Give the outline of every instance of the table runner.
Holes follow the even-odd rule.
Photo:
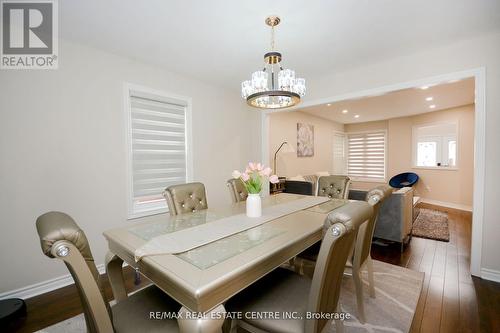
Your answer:
[[[134,254],[136,262],[146,256],[181,253],[255,227],[289,214],[312,207],[330,200],[326,197],[322,197],[308,196],[291,201],[263,208],[263,215],[258,218],[250,218],[243,214],[239,214],[220,219],[212,222],[155,237],[136,250]]]

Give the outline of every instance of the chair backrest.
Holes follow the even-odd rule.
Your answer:
[[[242,201],[246,201],[246,200],[248,196],[248,192],[245,187],[243,183],[240,179],[231,179],[227,181],[227,185],[231,195],[233,203],[237,203]]]
[[[196,182],[184,184],[174,185],[167,188],[163,193],[163,195],[166,199],[169,210],[171,216],[199,211],[208,208],[205,187],[202,183]]]
[[[365,201],[372,206],[374,210],[373,216],[368,221],[368,222],[361,226],[358,231],[352,261],[354,266],[361,267],[370,254],[373,235],[381,206],[383,201],[389,197],[393,191],[391,187],[387,185],[380,185],[367,192]]]
[[[104,294],[99,283],[99,274],[94,262],[88,241],[84,233],[70,216],[61,212],[48,212],[38,217],[36,221],[36,227],[40,240],[43,253],[49,257],[63,260],[68,268],[76,284],[83,308],[88,332],[112,332],[113,328],[111,315],[111,311],[109,305],[105,300]]]
[[[321,176],[318,181],[318,185],[317,194],[319,196],[323,196],[331,198],[346,199],[349,191],[350,179],[348,176],[338,175],[332,175],[330,176]]]
[[[308,305],[308,311],[315,313],[331,313],[336,311],[341,287],[342,278],[347,259],[356,236],[356,232],[360,225],[373,216],[373,208],[368,203],[361,201],[355,201],[347,204],[337,209],[330,213],[325,221],[324,228],[324,234],[314,271]],[[328,320],[324,319],[306,320],[305,332],[321,332]]]

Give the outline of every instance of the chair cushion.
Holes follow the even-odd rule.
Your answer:
[[[149,286],[131,295],[125,300],[118,303],[112,307],[113,317],[113,324],[116,332],[179,332],[178,325],[176,319],[150,319],[150,312],[178,312],[181,306],[161,290],[155,286]]]
[[[295,333],[304,332],[305,326],[305,315],[307,308],[311,283],[310,279],[285,269],[278,268],[263,278],[229,300],[226,304],[227,311],[239,311],[243,312],[243,318],[242,320],[253,326],[266,331],[273,332]],[[302,319],[283,319],[282,317],[278,320],[271,318],[266,319],[256,318],[245,318],[245,312],[250,312],[255,313],[264,311],[277,312],[282,314],[286,312],[296,312],[298,317],[302,316]]]

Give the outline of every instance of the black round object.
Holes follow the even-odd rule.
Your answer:
[[[17,298],[8,299],[0,300],[0,326],[5,326],[5,325],[22,316],[26,315],[26,306],[25,302],[21,299]]]

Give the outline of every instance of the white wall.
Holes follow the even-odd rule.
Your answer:
[[[310,157],[297,157],[297,153],[279,153],[277,157],[277,170],[274,171],[280,176],[290,177],[298,175],[308,175],[323,171],[332,172],[333,166],[333,138],[335,131],[344,132],[344,125],[336,122],[316,117],[307,113],[301,112],[279,112],[269,115],[269,160],[272,166],[275,152],[283,141],[287,141],[297,151],[297,123],[309,124],[314,126],[314,156]]]
[[[420,53],[409,56],[400,57],[342,72],[336,72],[325,76],[319,80],[309,80],[308,93],[308,100],[322,99],[331,96],[335,96],[403,82],[412,81],[453,72],[476,68],[484,66],[486,70],[486,143],[485,192],[482,255],[482,268],[492,270],[500,273],[500,259],[498,255],[500,251],[500,206],[497,201],[500,196],[500,179],[497,174],[500,167],[500,133],[498,129],[500,122],[500,33],[496,33],[442,47],[424,50]]]
[[[35,217],[50,210],[61,210],[73,216],[88,236],[97,263],[102,263],[108,246],[102,234],[104,230],[123,224],[126,218],[126,194],[125,113],[123,107],[123,82],[125,81],[193,98],[194,179],[206,183],[209,206],[231,202],[225,184],[233,169],[241,169],[249,160],[258,159],[260,150],[260,131],[249,130],[250,126],[260,128],[259,113],[247,108],[237,92],[227,91],[124,58],[67,42],[60,42],[60,69],[52,71],[0,71],[0,272],[0,293],[50,279],[68,273],[61,261],[52,260],[42,255],[35,227]]]
[[[474,152],[474,104],[406,117],[394,118],[383,121],[356,123],[345,125],[345,131],[350,132],[383,130],[387,131],[386,167],[387,181],[396,174],[409,171],[417,173],[420,178],[415,188],[416,194],[424,199],[448,203],[466,209],[472,210],[472,199]],[[456,122],[458,126],[458,166],[455,170],[415,168],[413,165],[412,126],[444,122]],[[363,189],[369,189],[379,184],[371,182],[361,182],[353,181],[352,188]]]

